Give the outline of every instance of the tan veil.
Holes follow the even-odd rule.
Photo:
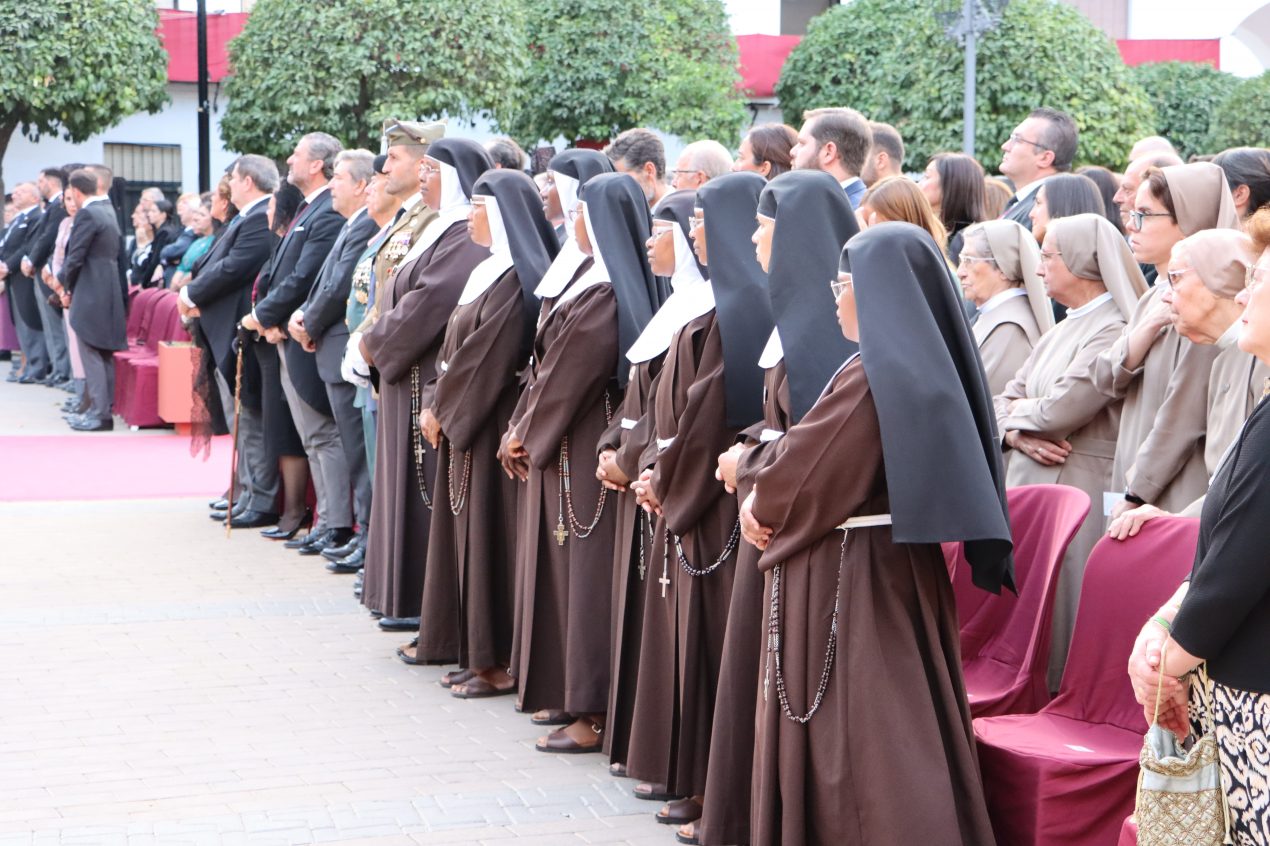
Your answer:
[[[1253,243],[1250,237],[1242,232],[1229,229],[1207,229],[1196,233],[1180,241],[1174,249],[1184,251],[1187,263],[1197,272],[1204,284],[1214,295],[1226,299],[1233,299],[1245,286],[1247,268],[1254,263]]]
[[[1189,236],[1206,229],[1240,229],[1240,222],[1223,168],[1208,162],[1198,162],[1189,164],[1169,166],[1161,169],[1170,191],[1179,227],[1185,235]]]
[[[1028,230],[1015,221],[1007,219],[995,219],[974,225],[969,231],[981,231],[985,235],[993,258],[999,268],[1009,280],[1022,282],[1039,331],[1043,334],[1054,327],[1055,323],[1051,305],[1038,271],[1040,256],[1035,239]]]
[[[1145,279],[1124,238],[1102,214],[1084,213],[1051,221],[1047,232],[1053,233],[1062,259],[1073,274],[1081,278],[1101,280],[1113,298],[1126,321],[1130,319],[1138,300],[1148,289]]]

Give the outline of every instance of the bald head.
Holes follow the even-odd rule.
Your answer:
[[[719,142],[711,140],[701,140],[689,144],[683,151],[678,159],[672,175],[672,187],[677,190],[694,190],[699,188],[711,179],[730,172],[732,164],[732,157],[728,150]]]
[[[1169,140],[1160,135],[1144,137],[1134,144],[1129,155],[1129,161],[1132,162],[1146,155],[1159,154],[1177,156],[1177,151]]]

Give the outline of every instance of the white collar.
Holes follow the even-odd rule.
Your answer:
[[[428,223],[413,244],[401,263],[403,265],[416,259],[429,249],[453,224],[466,219],[470,211],[470,205],[453,206],[438,213],[438,216]]]
[[[1021,201],[1036,192],[1039,188],[1049,177],[1043,177],[1018,189],[1014,194],[1016,201]]]
[[[861,178],[857,176],[852,176],[847,179],[840,182],[840,186],[845,190],[851,185],[856,182],[862,182]]]
[[[783,360],[783,346],[777,328],[773,328],[772,332],[760,356],[758,363],[759,367],[765,369],[769,369],[775,366]]]
[[[325,191],[329,190],[329,183],[323,185],[304,197],[305,204],[311,204]]]
[[[367,205],[363,205],[356,209],[347,219],[346,225],[350,225],[359,218],[362,214],[367,212]]]
[[[1068,309],[1065,316],[1069,319],[1077,319],[1091,312],[1103,304],[1114,299],[1109,291],[1096,297],[1085,304],[1075,309]]]
[[[1011,299],[1028,296],[1026,290],[1020,287],[1011,287],[991,297],[980,306],[978,308],[978,312],[981,316],[986,314]]]
[[[269,194],[263,194],[252,201],[250,201],[239,210],[239,216],[241,217],[245,216],[248,212],[263,202],[267,202],[270,196]]]
[[[86,198],[81,205],[82,208],[94,203],[108,201],[109,199],[107,195],[94,195],[94,196]]]
[[[416,205],[422,201],[422,196],[421,192],[417,192],[408,198],[402,203],[402,208],[407,212],[411,211]]]
[[[692,321],[715,308],[715,300],[711,285],[702,275],[681,226],[675,223],[672,228],[676,266],[671,281],[673,292],[656,312],[626,354],[627,359],[636,364],[649,360],[668,350],[679,330]]]
[[[1237,318],[1228,329],[1219,337],[1215,343],[1216,346],[1223,350],[1228,349],[1237,345],[1241,327],[1241,321]]]
[[[603,258],[595,233],[595,229],[590,216],[589,206],[583,205],[583,211],[587,232],[592,248],[592,254],[593,264],[574,284],[565,291],[553,302],[551,311],[553,312],[565,303],[581,294],[584,290],[597,284],[610,283],[611,277]]]
[[[56,194],[46,200],[45,202],[50,204],[60,199],[63,195],[63,191],[58,191]]]

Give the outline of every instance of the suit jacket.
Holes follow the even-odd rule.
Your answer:
[[[186,290],[190,298],[200,310],[199,329],[222,372],[232,384],[234,376],[232,344],[239,319],[249,310],[252,285],[270,253],[277,238],[268,227],[267,202],[261,202],[229,223],[209,250]]]
[[[1002,214],[1002,218],[1015,221],[1031,232],[1031,226],[1030,213],[1034,204],[1038,188],[1022,199],[1007,208]]]
[[[21,259],[27,252],[33,236],[38,229],[42,213],[37,205],[15,216],[6,232],[4,240],[0,247],[0,257],[9,269],[5,287],[12,292],[12,300],[22,319],[28,325],[38,329],[42,324],[36,301],[36,288],[33,280],[20,272]]]
[[[41,270],[51,258],[60,225],[68,216],[60,195],[49,202],[37,227],[28,242],[26,253],[34,268],[34,276],[39,286],[46,296],[52,293],[41,281]]]
[[[286,326],[291,316],[306,300],[346,219],[332,208],[329,190],[323,192],[304,208],[275,251],[272,259],[262,272],[257,284],[257,296],[254,308],[257,320],[262,328]],[[314,355],[304,351],[299,344],[284,341],[281,345],[290,378],[298,394],[314,409],[330,415],[329,402],[323,381],[318,374]],[[279,352],[273,345],[259,344],[256,351],[262,361]]]
[[[861,202],[864,196],[867,191],[867,187],[862,180],[857,179],[846,186],[844,190],[853,210],[858,209]]]
[[[340,366],[349,333],[348,327],[344,320],[354,270],[371,237],[375,235],[379,227],[365,210],[343,226],[319,273],[318,278],[302,308],[306,330],[316,345],[316,364],[319,375],[325,382],[337,384],[342,382]]]
[[[72,327],[84,343],[101,350],[123,350],[127,348],[125,304],[118,295],[117,256],[119,245],[119,231],[116,217],[107,202],[99,201],[85,206],[75,215],[58,281],[72,294],[69,318]]]

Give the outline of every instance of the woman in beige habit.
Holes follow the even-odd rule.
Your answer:
[[[1122,236],[1104,216],[1085,213],[1051,222],[1041,252],[1040,272],[1049,296],[1067,308],[1066,319],[1042,337],[1018,373],[995,399],[997,419],[1005,448],[1012,450],[1006,477],[1007,487],[1028,484],[1066,484],[1086,491],[1096,505],[1064,556],[1055,610],[1050,667],[1050,687],[1056,688],[1066,656],[1086,558],[1102,532],[1103,520],[1099,505],[1109,484],[1120,417],[1120,402],[1099,393],[1092,381],[1093,361],[1119,337],[1140,296],[1145,292],[1147,285]]]
[[[972,328],[992,393],[999,393],[1024,363],[1041,336],[1054,326],[1053,313],[1037,270],[1040,259],[1039,251],[1030,233],[1014,220],[1000,219],[976,224],[965,230],[957,271],[965,297],[978,308]]]
[[[1154,504],[1167,511],[1179,511],[1206,491],[1209,475],[1204,461],[1207,399],[1210,372],[1219,350],[1214,346],[1196,346],[1175,329],[1163,296],[1168,287],[1158,282],[1167,279],[1168,263],[1174,244],[1197,232],[1215,228],[1238,229],[1239,219],[1222,169],[1208,162],[1147,169],[1129,216],[1130,245],[1137,261],[1158,267],[1157,285],[1138,305],[1120,339],[1099,357],[1094,368],[1094,385],[1107,396],[1124,402],[1110,490],[1123,496],[1111,513],[1112,518],[1137,505]]]

